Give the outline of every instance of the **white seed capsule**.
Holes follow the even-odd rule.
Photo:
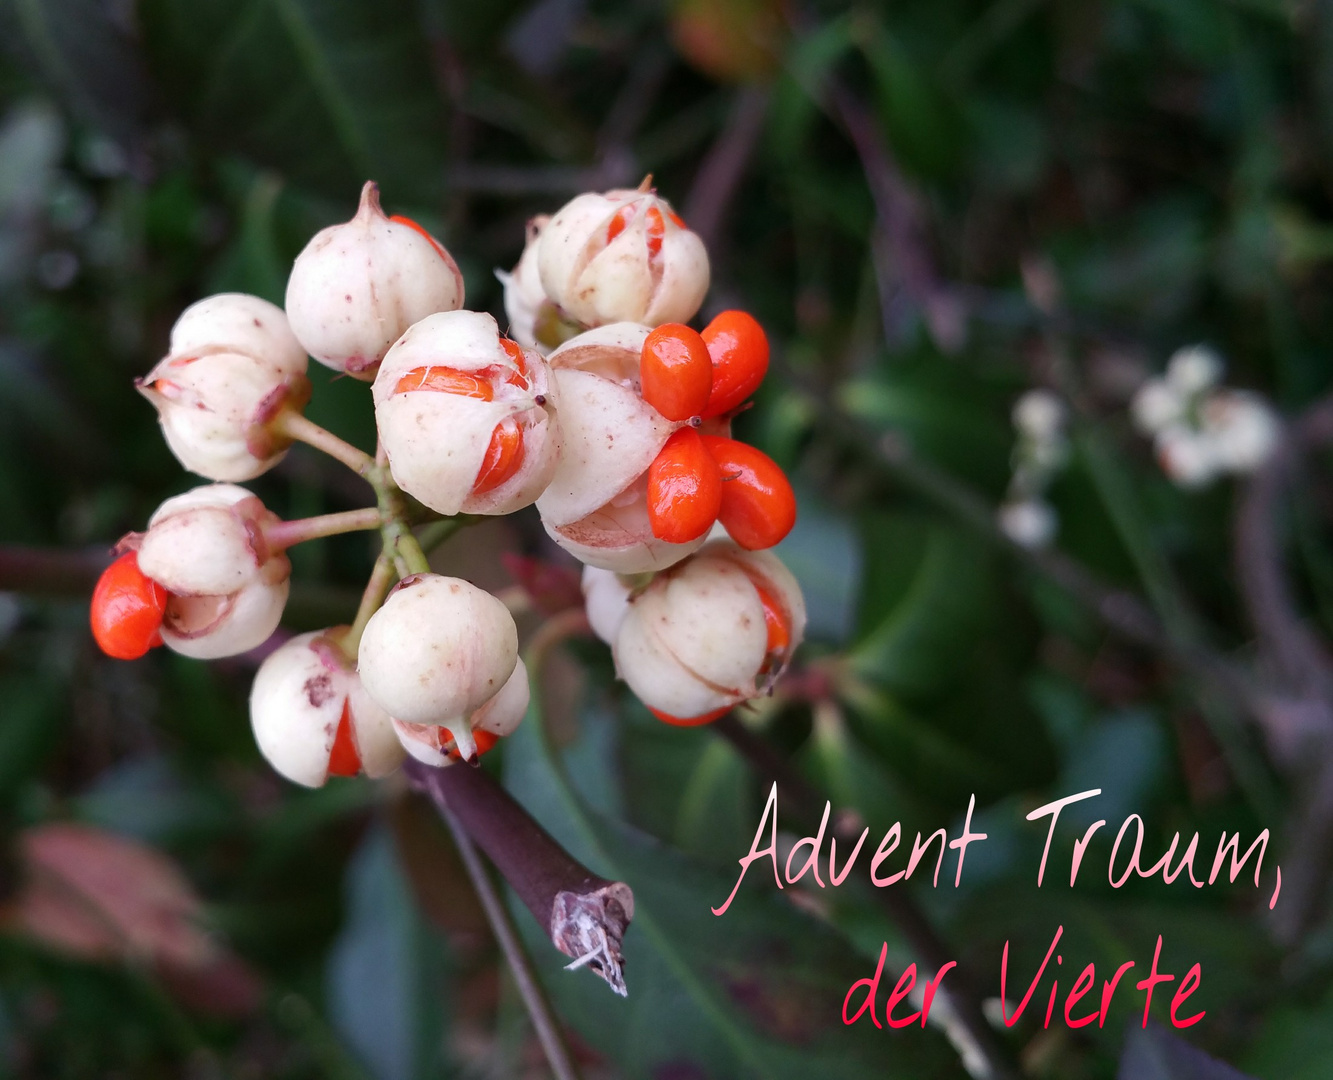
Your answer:
[[[685,423],[669,421],[641,398],[639,375],[642,347],[650,329],[636,323],[617,323],[582,333],[550,354],[552,384],[559,390],[562,449],[553,477],[536,504],[545,528],[558,544],[585,563],[626,574],[666,568],[702,545],[704,537],[687,544],[672,544],[653,537],[646,510],[646,472],[671,435]],[[709,421],[709,434],[728,434],[725,420]]]
[[[494,746],[498,739],[511,734],[519,725],[526,713],[530,700],[530,688],[526,668],[521,657],[501,691],[470,715],[468,721],[479,756]],[[461,759],[450,729],[435,725],[413,725],[394,720],[393,729],[403,748],[416,759],[432,766],[446,766]]]
[[[688,322],[698,311],[709,286],[709,261],[702,241],[682,223],[668,204],[650,191],[616,190],[604,194],[586,193],[575,198],[554,215],[541,233],[538,250],[538,267],[544,291],[568,317],[590,328],[624,320],[655,326],[668,322]]]
[[[290,564],[285,555],[270,553],[263,539],[263,527],[278,520],[253,494],[234,485],[220,484],[197,488],[164,502],[152,516],[147,532],[131,538],[141,571],[170,593],[160,633],[165,644],[176,652],[199,659],[214,659],[247,651],[265,642],[279,624],[289,591]]]
[[[391,719],[364,691],[357,673],[338,644],[347,627],[299,635],[273,652],[261,664],[251,689],[250,710],[252,728],[261,753],[279,774],[306,787],[321,787],[330,775],[351,776],[361,772],[372,777],[384,776],[399,766],[405,754],[394,732]]]
[[[539,215],[528,222],[525,246],[518,262],[511,272],[495,271],[496,277],[503,284],[505,312],[509,322],[508,334],[522,346],[538,351],[544,355],[550,351],[550,346],[539,339],[538,328],[541,323],[555,318],[554,305],[543,289],[538,268],[538,245],[542,231],[550,219],[548,215]]]
[[[406,578],[368,622],[359,648],[359,669],[365,690],[395,719],[410,724],[447,726],[465,759],[476,755],[468,718],[503,688],[517,665],[517,631],[512,617],[501,601],[463,580],[432,574],[421,574]]]
[[[646,706],[667,718],[679,720],[699,719],[763,693],[782,672],[803,637],[806,619],[803,598],[794,578],[771,552],[747,552],[729,540],[711,541],[696,554],[662,573],[632,599],[618,629],[613,650],[619,674]]]
[[[490,314],[456,311],[433,315],[412,326],[386,355],[372,389],[378,428],[394,480],[405,491],[439,513],[507,514],[532,503],[543,491],[556,470],[562,433],[557,421],[559,396],[543,357],[501,336],[496,322]]]
[[[282,310],[260,298],[239,294],[222,294],[202,300],[183,312],[172,331],[169,354],[135,385],[157,410],[167,444],[184,467],[210,479],[228,481],[250,480],[279,462],[290,442],[269,429],[272,419],[285,408],[302,409],[310,395],[305,352],[295,340]]]
[[[292,329],[309,354],[327,366],[369,382],[388,348],[414,323],[433,313],[459,309],[464,302],[464,280],[447,249],[417,225],[405,218],[386,216],[380,207],[377,185],[368,181],[363,189],[358,214],[348,222],[326,228],[315,235],[295,261],[288,282],[285,305]]]
[[[585,609],[590,624],[597,637],[609,646],[614,644],[622,620],[629,607],[629,599],[633,590],[632,582],[624,576],[597,567],[585,565],[582,573],[581,586],[585,601]]]

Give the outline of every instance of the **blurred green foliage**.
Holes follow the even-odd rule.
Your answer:
[[[1078,401],[1074,458],[1053,489],[1062,551],[1242,657],[1252,634],[1234,589],[1230,485],[1188,494],[1169,485],[1125,419],[1129,393],[1179,345],[1205,340],[1226,355],[1229,378],[1297,412],[1333,384],[1333,18],[1326,4],[1264,0],[960,0],[806,5],[719,0],[716,22],[698,5],[332,0],[0,0],[0,539],[74,552],[104,548],[191,481],[171,458],[131,380],[152,366],[180,309],[209,291],[246,290],[281,302],[289,263],[315,229],[349,216],[362,180],[443,236],[465,272],[470,307],[501,312],[493,269],[514,264],[527,220],[586,188],[636,184],[644,173],[682,210],[714,213],[712,307],[743,305],[765,322],[779,359],[742,431],[787,465],[802,492],[802,521],[782,549],[808,591],[813,632],[798,679],[840,679],[836,700],[792,692],[762,706],[765,734],[835,800],[876,829],[957,827],[972,792],[989,841],[971,851],[963,887],[915,888],[931,918],[994,995],[1002,944],[1034,963],[1061,923],[1072,957],[1145,963],[1159,932],[1174,971],[1201,960],[1206,1019],[1188,1038],[1265,1080],[1328,1075],[1333,950],[1326,922],[1284,954],[1267,935],[1251,890],[1137,885],[1114,893],[1089,872],[1075,891],[1034,885],[1043,834],[1023,812],[1082,786],[1106,789],[1098,815],[1143,814],[1153,853],[1176,831],[1273,828],[1280,850],[1292,789],[1230,716],[1200,709],[1198,693],[1163,657],[1113,638],[1094,617],[876,457],[882,435],[994,504],[1010,479],[1011,403],[1029,385],[1056,384]],[[46,822],[74,820],[138,839],[175,859],[204,901],[207,924],[263,986],[238,1014],[217,982],[184,994],[150,964],[59,954],[27,934],[11,903],[0,945],[0,1073],[17,1077],[406,1077],[540,1075],[530,1031],[445,838],[396,785],[354,781],[298,792],[269,775],[248,734],[244,659],[206,666],[159,653],[131,666],[97,656],[85,626],[87,578],[0,594],[0,882],[12,899],[23,873],[22,838]],[[802,911],[763,884],[715,920],[766,794],[749,766],[707,730],[664,729],[614,684],[605,650],[579,646],[548,711],[554,742],[527,724],[502,753],[505,781],[573,852],[633,884],[642,909],[627,941],[631,998],[622,1003],[589,975],[564,975],[524,912],[519,918],[590,1077],[963,1076],[943,1036],[842,1030],[835,1011],[850,980],[871,971],[882,941],[901,962],[908,946],[863,889],[803,895]],[[913,288],[909,251],[876,251],[874,184],[826,93],[831,78],[864,110],[895,164],[954,314]],[[1110,1080],[1120,1061],[1127,1007],[1104,1029],[1046,1030],[1030,1018],[1000,1038],[1029,1076]],[[292,631],[349,619],[372,553],[362,536],[297,551]],[[1333,633],[1333,566],[1326,482],[1310,479],[1286,525],[1298,598],[1316,627]],[[301,449],[254,487],[280,515],[353,507],[366,493]],[[317,370],[312,417],[356,443],[374,443],[364,387]],[[764,105],[732,199],[696,183],[702,165],[733,149],[746,96]],[[1142,1035],[1131,1049],[1176,1078],[1213,1076]],[[445,549],[444,562],[493,582],[499,566],[464,540]],[[554,557],[526,512],[493,545]],[[811,387],[866,427],[859,435],[810,409]],[[1104,865],[1111,839],[1102,832],[1087,865]]]

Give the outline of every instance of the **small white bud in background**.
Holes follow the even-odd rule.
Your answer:
[[[1188,489],[1200,488],[1212,482],[1222,470],[1223,466],[1218,456],[1216,440],[1209,435],[1183,425],[1172,425],[1159,432],[1155,441],[1156,456],[1163,471],[1177,486]]]
[[[233,485],[219,484],[198,488],[163,503],[151,518],[146,532],[126,540],[136,550],[139,570],[170,593],[161,628],[162,641],[175,652],[200,659],[214,659],[247,651],[267,641],[279,623],[289,590],[290,563],[284,554],[270,554],[263,539],[263,526],[277,520],[252,493]]]
[[[521,658],[501,691],[472,713],[468,720],[478,756],[491,749],[499,739],[512,733],[524,718],[530,701],[530,688],[526,667]],[[461,760],[450,729],[436,725],[408,724],[394,720],[393,729],[402,747],[414,758],[432,766],[445,766]]]
[[[394,481],[405,491],[438,513],[508,514],[537,500],[555,474],[560,453],[562,427],[557,423],[559,393],[543,357],[501,336],[495,319],[488,314],[456,311],[434,314],[411,326],[386,354],[372,388],[378,429]]]
[[[1057,518],[1054,509],[1043,500],[1033,498],[1007,502],[998,509],[998,523],[1005,535],[1015,543],[1025,548],[1036,549],[1048,546],[1054,538],[1057,528]]]
[[[1163,379],[1152,378],[1146,381],[1135,394],[1130,405],[1131,418],[1136,428],[1143,434],[1152,436],[1170,425],[1178,424],[1183,418],[1187,403],[1185,397],[1174,386]]]
[[[1266,461],[1277,445],[1280,434],[1279,419],[1261,396],[1247,391],[1221,390],[1209,396],[1201,406],[1201,431],[1213,440],[1213,451],[1221,468],[1233,473],[1250,473]]]
[[[264,660],[255,677],[250,697],[251,725],[260,751],[279,775],[308,787],[322,787],[329,775],[379,777],[394,771],[405,756],[388,714],[367,695],[354,668],[338,644],[346,627],[303,634],[285,643]]]
[[[687,323],[698,311],[709,285],[709,264],[702,240],[685,226],[667,203],[648,190],[614,190],[603,194],[587,193],[577,197],[558,211],[542,230],[538,250],[538,264],[543,291],[567,316],[589,328],[625,320],[655,326],[669,322]]]
[[[290,441],[274,435],[267,426],[284,408],[302,409],[310,395],[305,352],[295,340],[282,310],[262,299],[242,294],[222,294],[202,300],[183,312],[173,329],[169,354],[135,385],[157,410],[167,445],[185,468],[213,480],[238,481],[258,477],[281,459]]]
[[[285,305],[293,332],[311,356],[329,367],[369,382],[387,350],[411,325],[432,314],[461,308],[464,300],[463,278],[446,248],[413,221],[383,214],[376,184],[367,181],[356,217],[345,223],[329,227],[316,234],[295,261],[288,282]]]
[[[513,673],[518,660],[517,629],[503,602],[463,580],[432,574],[420,574],[404,579],[367,623],[360,645],[358,669],[367,692],[387,712],[401,723],[446,726],[462,756],[470,761],[477,755],[468,718],[501,691]]]
[[[803,598],[794,577],[771,552],[748,552],[729,541],[712,541],[690,558],[655,576],[632,600],[617,629],[613,650],[618,672],[643,703],[663,717],[681,721],[701,718],[764,693],[783,671],[803,637],[806,618]]]
[[[1192,397],[1216,385],[1222,377],[1224,365],[1220,356],[1210,348],[1201,344],[1178,349],[1167,362],[1166,380],[1175,391],[1186,398]]]
[[[1053,392],[1043,389],[1035,389],[1026,392],[1017,400],[1012,411],[1012,420],[1019,433],[1036,443],[1056,439],[1061,436],[1067,415],[1063,401]]]

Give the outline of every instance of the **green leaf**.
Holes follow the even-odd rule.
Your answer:
[[[414,906],[387,830],[379,829],[370,832],[348,867],[347,884],[348,918],[329,955],[326,976],[331,1017],[335,1026],[368,1066],[377,1080],[409,1080],[439,1076],[439,1048],[443,1042],[442,1024],[449,1013],[440,1000],[440,952]]]
[[[925,1077],[948,1075],[948,1053],[933,1033],[919,1031],[891,1041],[875,1028],[844,1028],[840,1016],[840,1003],[854,980],[872,974],[873,960],[858,956],[835,931],[793,909],[756,868],[755,882],[739,891],[729,910],[719,918],[710,912],[729,895],[736,875],[711,870],[630,827],[594,812],[579,794],[547,738],[535,699],[526,722],[506,741],[505,782],[514,795],[571,853],[602,875],[627,882],[635,892],[635,917],[625,941],[629,999],[619,1000],[592,974],[561,972],[562,958],[528,916],[520,922],[562,1016],[631,1078],[671,1075],[784,1078]],[[535,685],[537,664],[530,660]]]
[[[345,0],[140,0],[140,19],[152,67],[173,106],[202,138],[222,149],[237,151],[303,185],[341,197],[351,206],[363,181],[379,180],[389,201],[431,202],[441,191],[444,161],[445,112],[432,78],[428,47],[411,0],[384,0],[374,5]]]
[[[926,696],[948,685],[956,674],[959,654],[993,622],[996,597],[992,557],[981,540],[958,529],[922,517],[906,515],[872,515],[863,520],[864,579],[860,617],[861,637],[850,658],[855,672],[893,691],[913,696]]]

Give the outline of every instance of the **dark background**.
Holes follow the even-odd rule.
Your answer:
[[[790,469],[802,520],[780,552],[802,579],[812,614],[810,640],[784,690],[749,719],[823,791],[873,829],[957,827],[972,792],[989,841],[970,849],[962,889],[918,879],[914,895],[987,998],[997,994],[1000,948],[1011,939],[1023,985],[1061,924],[1064,987],[1089,959],[1102,979],[1128,958],[1144,969],[1159,933],[1168,971],[1204,965],[1190,1042],[1264,1080],[1326,1077],[1333,1066],[1333,942],[1324,887],[1332,820],[1328,633],[1333,630],[1333,553],[1319,401],[1333,380],[1329,261],[1333,254],[1333,10],[1313,0],[908,0],[890,5],[691,0],[678,4],[431,0],[0,0],[0,458],[0,886],[0,1071],[18,1077],[492,1077],[545,1074],[527,1019],[441,826],[398,782],[345,781],[308,793],[274,778],[253,747],[244,709],[253,658],[204,665],[159,651],[132,665],[101,658],[86,631],[87,596],[106,549],[168,495],[190,486],[131,383],[160,357],[176,314],[207,293],[242,289],[281,302],[290,261],[316,229],[351,215],[363,180],[444,239],[465,273],[469,307],[502,313],[493,271],[518,259],[525,221],[584,190],[636,185],[646,173],[711,247],[714,285],[705,313],[742,305],[769,328],[775,369],[738,429]],[[527,725],[489,763],[572,851],[634,887],[641,908],[628,940],[628,1002],[586,973],[564,975],[524,911],[519,916],[589,1077],[948,1077],[965,1075],[941,1031],[844,1030],[841,996],[888,942],[895,972],[912,954],[868,887],[868,859],[839,891],[747,885],[733,910],[716,920],[767,793],[751,767],[712,732],[659,726],[613,682],[606,650],[580,642],[554,664],[543,696],[563,756],[552,759]],[[1229,383],[1261,391],[1299,425],[1280,469],[1190,493],[1171,486],[1126,418],[1129,395],[1179,347],[1203,340],[1223,354]],[[1072,457],[1053,487],[1060,555],[1031,557],[1005,547],[990,523],[1010,477],[1012,401],[1039,384],[1072,402]],[[1110,838],[1129,812],[1146,819],[1145,862],[1198,829],[1204,875],[1221,829],[1272,832],[1263,886],[1105,885]],[[1048,980],[1002,1049],[1030,1077],[1115,1077],[1143,998],[1122,990],[1105,1029],[1041,1028]],[[373,554],[363,536],[298,549],[288,631],[349,620]],[[301,448],[253,487],[284,517],[365,505],[361,484]],[[500,588],[499,550],[558,561],[528,512],[453,540],[435,565]],[[317,369],[311,416],[365,448],[375,441],[365,387]],[[1040,802],[1094,786],[1106,793],[1063,828],[1042,890],[1034,886],[1044,829],[1022,820]],[[1182,1078],[1230,1076],[1149,1036],[1121,1075]],[[1066,888],[1070,841],[1096,816],[1108,819],[1075,891]],[[1265,910],[1276,860],[1285,877],[1277,911]]]

